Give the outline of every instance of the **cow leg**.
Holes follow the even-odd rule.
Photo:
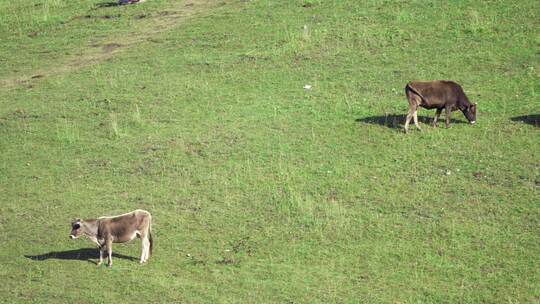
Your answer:
[[[418,120],[417,114],[417,110],[416,108],[413,114],[414,121],[416,128],[420,131],[422,131],[419,125]]]
[[[414,123],[418,130],[422,130],[421,129],[418,123],[417,112],[418,107],[422,104],[422,100],[421,97],[412,92],[407,86],[406,89],[406,94],[409,106],[409,110],[407,116],[404,128],[406,133],[408,132],[408,128],[411,118],[414,118]]]
[[[437,123],[441,113],[442,113],[442,108],[438,108],[436,111],[436,112],[433,122],[433,127],[437,127]]]
[[[140,264],[142,264],[146,261],[147,257],[147,243],[145,242],[147,239],[148,238],[147,233],[143,232],[142,232],[138,234],[138,235],[141,240],[141,249]]]
[[[100,266],[103,262],[104,249],[105,248],[101,247],[99,249],[99,263],[98,261],[97,266]]]
[[[140,264],[143,264],[145,262],[146,258],[146,245],[143,239],[141,243],[142,245],[140,260]]]
[[[142,251],[140,261],[141,264],[147,261],[149,256],[149,249],[150,243],[147,236],[146,236],[142,238]]]
[[[445,109],[446,118],[445,125],[446,128],[449,128],[450,122],[451,112],[451,108],[447,106]]]
[[[408,133],[408,128],[410,121],[414,115],[414,114],[416,111],[416,109],[411,106],[409,108],[408,114],[407,114],[405,123],[404,128],[405,133]]]
[[[146,247],[145,245],[146,251],[145,262],[147,261],[150,256],[150,242],[148,236],[146,236],[145,241]]]
[[[146,240],[146,236],[144,235],[145,236],[141,236],[141,249],[140,264],[144,263],[147,257],[147,245],[145,241]]]
[[[110,267],[112,266],[112,241],[113,240],[109,239],[106,241],[106,245],[108,256],[108,262],[107,266]]]

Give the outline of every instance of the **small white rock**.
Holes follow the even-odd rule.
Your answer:
[[[306,85],[305,84],[303,88],[307,90],[309,90],[313,87],[311,85],[307,84]]]

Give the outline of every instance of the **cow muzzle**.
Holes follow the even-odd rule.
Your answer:
[[[70,235],[71,240],[72,239],[76,239],[77,237],[73,235]]]
[[[476,121],[470,121],[470,124],[475,124]]]

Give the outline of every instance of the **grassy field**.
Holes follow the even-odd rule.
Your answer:
[[[234,0],[150,0],[138,5],[118,6],[111,0],[6,0],[0,2],[0,283],[0,303],[536,303],[540,302],[540,124],[540,1]],[[123,213],[140,207],[153,213],[155,250],[147,265],[139,266],[140,242],[114,245],[114,267],[96,267],[97,251],[89,240],[69,241],[70,219]],[[451,79],[461,83],[471,100],[478,103],[477,125],[469,125],[462,114],[455,111],[450,129],[429,127],[433,111],[419,110],[424,132],[401,130],[407,108],[403,87],[409,80]]]

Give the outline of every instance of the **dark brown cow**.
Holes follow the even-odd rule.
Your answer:
[[[406,133],[408,130],[408,126],[412,117],[418,130],[422,130],[418,124],[417,111],[418,107],[430,109],[436,109],[436,112],[433,123],[433,127],[437,125],[437,121],[443,109],[445,109],[446,119],[446,128],[449,128],[451,112],[457,110],[461,110],[470,123],[474,124],[476,120],[476,104],[472,104],[468,99],[460,85],[452,81],[437,80],[425,82],[415,81],[410,82],[406,85],[405,90],[409,105],[409,109],[404,128]]]
[[[96,219],[86,219],[88,220],[76,219],[71,222],[72,230],[69,238],[75,239],[82,235],[86,236],[96,243],[99,249],[100,255],[99,266],[103,261],[103,254],[107,249],[108,257],[108,266],[112,266],[112,243],[122,243],[130,241],[137,237],[141,238],[142,244],[142,251],[140,259],[141,264],[147,261],[152,251],[153,242],[151,232],[151,215],[148,211],[142,210],[136,210],[132,212],[116,216],[100,217]]]
[[[145,1],[146,0],[119,0],[118,3],[118,4],[122,5],[126,4],[130,4],[141,3]]]

